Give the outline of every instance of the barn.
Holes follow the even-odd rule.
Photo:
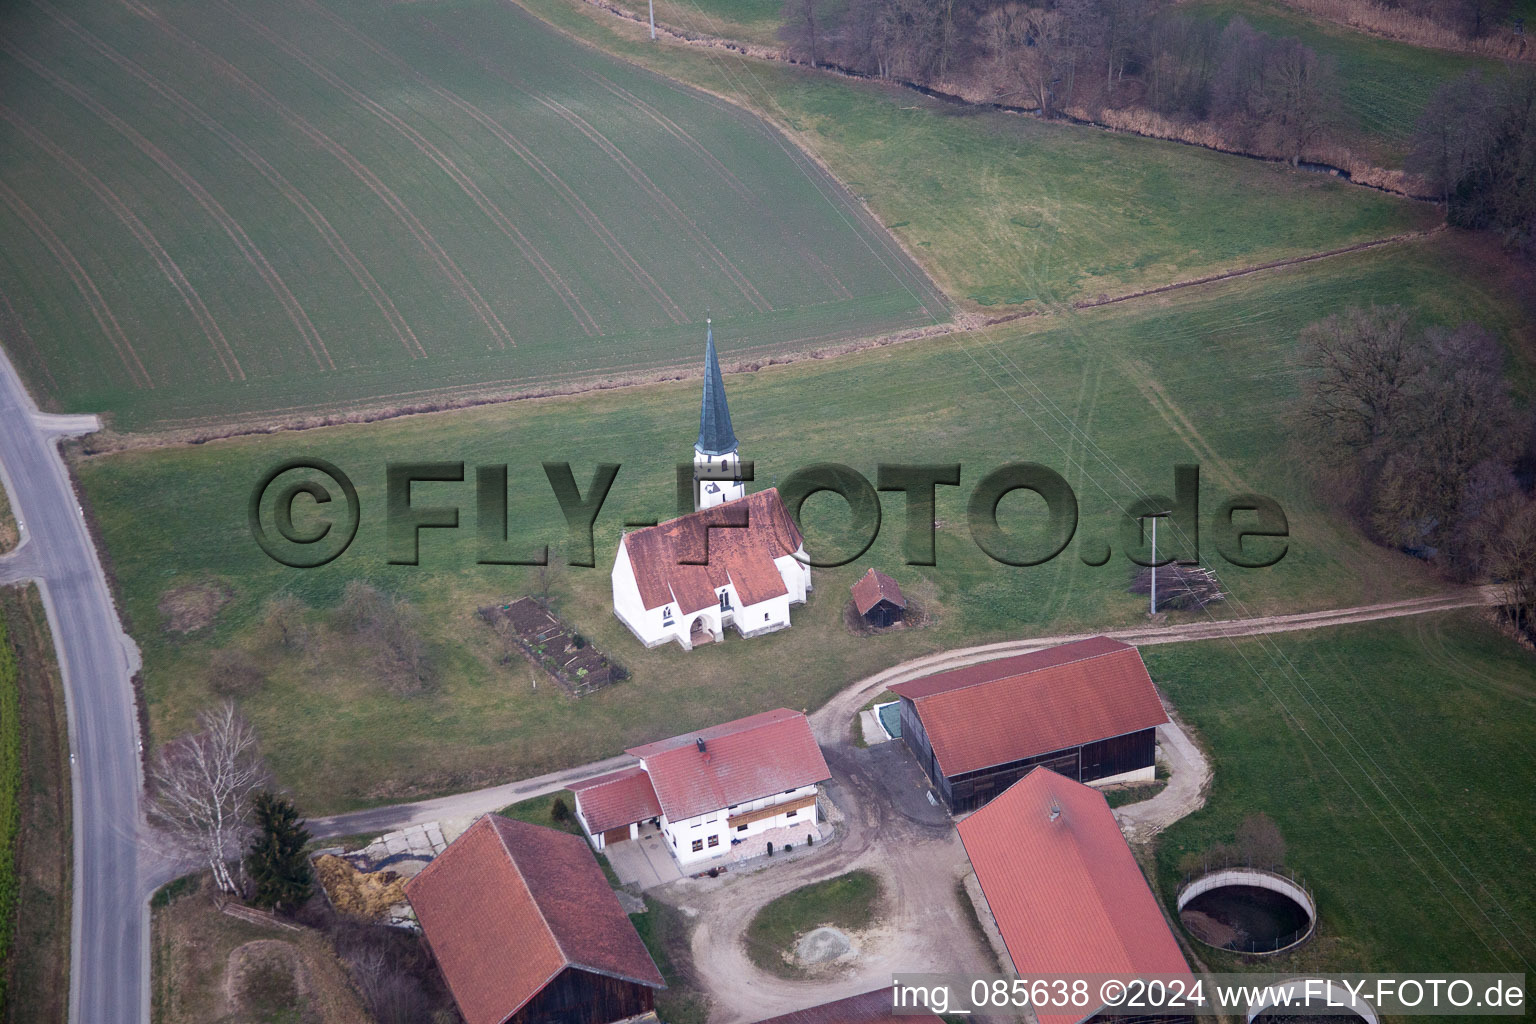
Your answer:
[[[889,627],[904,620],[907,602],[896,581],[889,576],[871,568],[850,588],[858,615],[869,625],[879,628]]]
[[[466,1024],[613,1024],[650,1014],[663,979],[585,842],[577,835],[485,814],[406,885],[406,894]]]
[[[1188,964],[1102,793],[1039,766],[989,804],[959,823],[958,830],[985,900],[1019,978],[1096,975],[1193,980]],[[1037,1012],[1038,1024],[1079,1024],[1085,1020],[1127,1022],[1132,1018],[1105,1013],[1102,1003],[1064,1012]],[[1157,1017],[1164,1024],[1194,1018]]]
[[[890,686],[900,699],[901,736],[953,814],[975,810],[1039,765],[1078,782],[1100,784],[1150,780],[1155,777],[1155,729],[1169,720],[1136,647],[1104,637],[1096,637],[1018,656],[973,665]]]

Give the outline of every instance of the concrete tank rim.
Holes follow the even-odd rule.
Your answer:
[[[1181,915],[1188,903],[1196,897],[1214,889],[1242,885],[1267,889],[1289,898],[1307,914],[1307,927],[1294,941],[1272,950],[1258,951],[1244,951],[1221,946],[1205,941],[1185,927],[1184,931],[1197,942],[1210,948],[1245,956],[1267,957],[1292,950],[1308,941],[1315,933],[1318,915],[1316,901],[1310,889],[1291,873],[1284,874],[1271,870],[1245,866],[1232,866],[1209,871],[1181,885],[1175,897],[1176,913]]]

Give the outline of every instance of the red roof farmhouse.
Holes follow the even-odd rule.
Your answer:
[[[1038,767],[996,799],[958,824],[958,829],[986,901],[1019,976],[1029,978],[1091,974],[1120,976],[1190,976],[1189,967],[1101,792]],[[1040,1024],[1073,1024],[1095,1015],[1102,1006],[1092,1006],[1080,1013],[1040,1013]]]
[[[640,761],[639,765],[571,785],[578,819],[597,849],[635,838],[655,820],[675,858],[684,866],[728,856],[738,859],[760,852],[759,847],[783,830],[778,842],[801,842],[807,834],[819,838],[818,785],[831,776],[805,715],[788,709],[778,709],[627,750]]]
[[[959,813],[977,808],[1040,764],[1077,781],[1103,784],[1155,777],[1155,729],[1169,720],[1137,649],[1102,636],[1023,655],[963,667],[890,687],[900,698],[901,735],[952,811]]]
[[[406,893],[466,1024],[530,1024],[556,1020],[573,1024],[609,1024],[649,1013],[663,980],[586,844],[578,836],[493,815],[484,815],[406,885]]]

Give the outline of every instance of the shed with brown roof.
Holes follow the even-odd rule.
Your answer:
[[[907,602],[895,580],[871,567],[851,588],[853,598],[857,612],[868,623],[877,627],[888,627],[904,619]]]
[[[1169,720],[1136,647],[1105,637],[1094,637],[1027,654],[968,666],[891,686],[900,699],[901,735],[953,813],[974,810],[1040,765],[1079,782],[1152,780],[1155,770],[1155,728]]]
[[[406,893],[466,1024],[531,1024],[557,1020],[569,1024],[613,1024],[652,1011],[655,990],[665,987],[660,974],[585,842],[578,836],[494,815],[484,815],[406,885]]]

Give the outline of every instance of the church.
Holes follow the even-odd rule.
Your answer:
[[[707,331],[699,436],[694,448],[694,513],[622,535],[612,572],[614,614],[649,648],[673,641],[688,650],[705,643],[723,640],[725,626],[732,626],[745,638],[789,627],[791,606],[804,603],[812,582],[801,535],[774,488],[747,495],[740,471],[741,462],[710,326]]]

